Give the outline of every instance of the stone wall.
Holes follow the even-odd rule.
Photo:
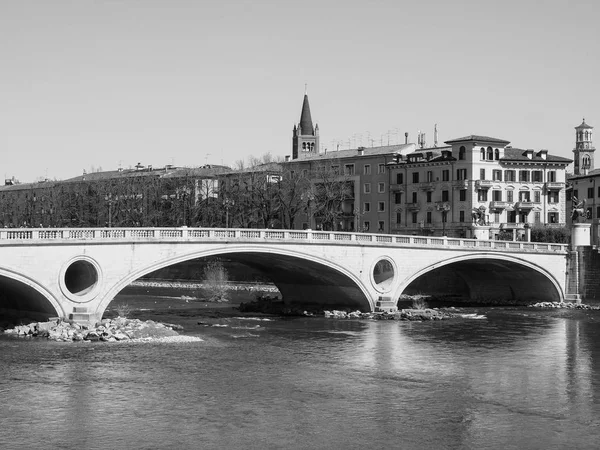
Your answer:
[[[577,253],[579,261],[579,288],[583,301],[596,300],[600,300],[600,253],[598,249],[590,246],[585,247],[578,247]]]

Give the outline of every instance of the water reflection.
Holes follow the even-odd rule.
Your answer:
[[[204,342],[181,344],[66,344],[0,339],[0,387],[6,407],[0,414],[4,440],[31,447],[42,441],[51,448],[114,448],[125,445],[132,448],[200,448],[248,448],[392,448],[402,441],[402,448],[593,448],[598,437],[600,408],[596,395],[600,385],[600,334],[597,322],[586,318],[577,320],[520,310],[489,310],[485,320],[459,319],[453,321],[418,323],[385,321],[363,322],[303,319],[260,323],[265,328],[253,339],[233,339],[243,322],[229,321],[230,328],[203,329]]]

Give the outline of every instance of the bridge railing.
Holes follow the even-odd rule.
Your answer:
[[[524,252],[566,253],[568,245],[563,244],[514,241],[502,241],[404,235],[380,234],[302,230],[242,229],[196,228],[180,227],[176,228],[10,228],[0,229],[0,245],[31,244],[35,242],[80,241],[176,241],[228,240],[239,241],[304,242],[349,245],[388,245],[400,247],[426,247]]]

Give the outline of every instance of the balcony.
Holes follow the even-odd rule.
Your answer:
[[[432,182],[422,182],[424,183],[420,183],[420,189],[424,191],[434,191],[435,189],[435,184]]]
[[[402,184],[390,184],[389,188],[391,192],[404,192],[405,190],[404,185]]]
[[[509,203],[505,201],[493,201],[491,202],[490,203],[490,209],[498,210],[502,210],[507,208],[509,205]]]
[[[524,210],[529,210],[533,209],[536,205],[540,206],[534,202],[530,201],[520,201],[516,203],[515,204],[515,209]]]
[[[476,179],[475,184],[476,189],[490,189],[492,186],[493,182],[490,180],[477,180]]]
[[[549,191],[559,191],[564,188],[564,186],[565,184],[561,182],[547,182],[546,185],[546,190]]]
[[[453,182],[453,187],[457,189],[468,189],[469,187],[469,180],[465,180],[467,179],[463,180],[460,180]]]
[[[411,211],[418,211],[422,208],[421,207],[419,202],[414,202],[410,203],[407,203],[406,208]]]

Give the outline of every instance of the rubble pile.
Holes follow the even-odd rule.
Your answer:
[[[19,325],[11,329],[7,329],[3,333],[27,337],[41,337],[56,341],[105,341],[110,342],[134,340],[145,340],[153,338],[164,338],[178,336],[174,325],[163,324],[149,320],[145,321],[118,317],[114,319],[104,319],[95,326],[87,326],[68,321],[56,319],[45,322],[33,322],[27,325]]]
[[[529,307],[544,308],[561,308],[576,309],[595,310],[599,310],[600,306],[594,306],[580,303],[568,302],[540,302],[533,304],[529,305]]]

